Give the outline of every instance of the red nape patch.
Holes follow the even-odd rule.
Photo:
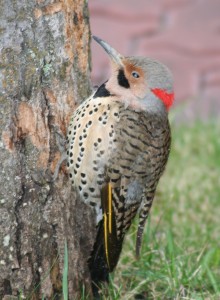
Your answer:
[[[167,109],[168,111],[171,106],[172,106],[174,99],[174,93],[168,93],[164,90],[159,89],[155,88],[157,89],[151,89],[152,92],[161,100],[162,100],[165,105]]]

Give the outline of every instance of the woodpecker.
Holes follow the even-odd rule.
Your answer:
[[[130,226],[136,214],[139,214],[139,223],[137,231],[136,248],[136,255],[139,256],[144,226],[152,204],[158,182],[164,170],[169,156],[171,140],[170,128],[168,118],[168,112],[174,100],[173,81],[171,73],[167,67],[158,61],[146,57],[124,56],[119,53],[106,42],[97,37],[93,36],[94,40],[106,51],[110,58],[112,73],[108,81],[104,83],[87,99],[76,109],[71,119],[68,131],[68,149],[67,153],[69,174],[71,181],[81,200],[88,204],[95,210],[97,218],[97,236],[91,256],[88,262],[93,283],[93,291],[95,295],[101,282],[108,281],[109,272],[113,271],[117,264],[120,254],[124,237]]]

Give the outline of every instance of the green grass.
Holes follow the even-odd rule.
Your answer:
[[[197,300],[220,299],[220,122],[211,122],[207,123],[197,122],[191,126],[172,127],[172,149],[167,168],[159,185],[149,221],[146,227],[144,237],[140,259],[136,261],[134,247],[137,222],[133,225],[126,238],[119,263],[112,277],[109,290],[109,295],[106,299],[118,299],[122,300],[133,299],[193,299]]]
[[[63,296],[63,300],[68,300],[68,250],[67,241],[65,241],[64,259],[64,264],[63,273],[62,284]]]

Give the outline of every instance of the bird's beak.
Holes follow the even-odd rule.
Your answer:
[[[122,66],[123,66],[123,63],[122,62],[123,56],[119,53],[106,42],[99,38],[95,36],[92,36],[95,41],[102,46],[107,53],[110,57],[112,61],[116,63],[117,65]]]

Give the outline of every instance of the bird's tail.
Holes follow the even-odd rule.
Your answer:
[[[109,278],[109,268],[107,264],[105,252],[104,237],[103,220],[99,222],[98,229],[96,240],[90,257],[88,263],[90,271],[92,284],[92,289],[94,297],[97,299],[99,298],[99,291],[101,287],[101,283],[108,282]]]
[[[109,278],[109,273],[113,271],[116,266],[118,262],[122,247],[122,244],[125,236],[121,234],[120,236],[117,235],[116,216],[114,210],[112,202],[112,191],[111,186],[108,182],[103,188],[101,192],[101,203],[103,214],[103,219],[99,222],[98,227],[96,240],[93,249],[91,256],[89,260],[89,267],[91,276],[93,292],[94,296],[98,297],[98,293],[101,283],[108,282]]]

